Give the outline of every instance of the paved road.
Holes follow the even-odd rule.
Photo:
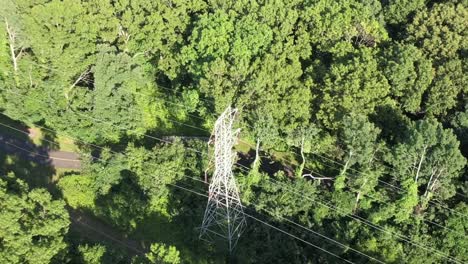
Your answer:
[[[81,162],[78,154],[73,152],[59,151],[49,151],[49,157],[52,161],[52,165],[57,168],[79,169],[81,168]]]
[[[19,139],[6,135],[0,135],[0,152],[3,152],[7,154],[14,154],[20,156],[21,158],[36,162],[43,165],[49,165],[57,168],[74,169],[81,169],[81,162],[77,153],[61,151],[53,151],[48,149],[44,147],[39,147],[30,142]]]

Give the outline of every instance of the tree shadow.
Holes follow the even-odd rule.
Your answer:
[[[54,186],[52,183],[52,178],[56,172],[53,166],[47,150],[47,148],[36,146],[28,135],[28,127],[24,124],[10,119],[2,115],[2,123],[8,124],[9,128],[4,126],[0,131],[0,174],[5,174],[12,171],[17,177],[25,181],[32,188],[36,188],[40,187],[49,189],[53,194],[57,194]]]
[[[22,140],[27,141],[30,139],[28,135],[29,133],[28,126],[27,126],[21,122],[11,119],[8,117],[0,113],[0,136],[6,136],[10,138],[16,138]]]
[[[43,147],[50,150],[58,150],[60,149],[60,145],[58,142],[58,137],[54,130],[44,129],[40,132],[42,132],[42,138],[40,144]]]
[[[169,201],[168,210],[172,215],[169,217],[157,212],[152,212],[139,221],[135,230],[132,234],[135,238],[143,240],[148,248],[153,243],[163,243],[174,246],[179,250],[183,259],[190,259],[195,263],[202,263],[208,259],[216,259],[215,263],[222,263],[227,253],[227,248],[214,243],[209,243],[199,239],[200,229],[207,201],[206,198],[176,187],[177,186],[193,190],[204,194],[206,186],[202,183],[185,177],[168,186],[170,192],[168,200]]]
[[[144,216],[146,207],[149,203],[148,197],[144,193],[144,192],[136,182],[130,171],[120,171],[121,179],[119,183],[111,187],[108,193],[103,195],[98,195],[95,200],[96,210],[96,214],[99,218],[104,219],[110,224],[121,230],[122,232],[129,233],[134,229],[136,222]]]
[[[407,117],[398,109],[392,106],[388,105],[384,105],[376,108],[375,113],[370,116],[370,120],[379,128],[382,130],[380,136],[388,143],[394,144],[402,140],[406,133],[407,129],[409,125],[409,121]]]

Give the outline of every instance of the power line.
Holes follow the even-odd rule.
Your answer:
[[[144,136],[155,139],[159,141],[167,143],[172,143],[164,140],[156,137],[150,136],[145,134]],[[83,116],[87,118],[91,118],[92,119],[97,120],[104,123],[110,123],[108,122],[102,121],[102,120],[91,117],[89,117],[80,113],[75,112],[75,113]],[[191,149],[197,152],[202,154],[206,155],[206,153],[204,154],[204,153],[194,149]],[[109,125],[114,126],[119,127],[119,126],[112,124]],[[127,130],[127,129],[120,127],[120,129]],[[248,168],[240,164],[239,165],[243,166],[243,167],[248,169]],[[191,148],[186,148],[189,149]]]
[[[211,132],[206,129],[201,128],[188,124],[175,120],[168,118],[168,120],[174,123],[196,129],[205,132]],[[405,193],[405,190],[397,186],[384,181],[379,179],[377,179],[379,183],[381,183],[390,187],[396,189],[401,193]],[[326,156],[324,156],[314,152],[310,153],[317,156],[318,156],[322,158],[344,166],[344,164],[334,160]],[[450,208],[443,205],[443,203],[439,202],[435,202],[432,200],[427,201],[431,204],[435,205],[439,205],[443,208],[450,211],[454,210]],[[369,174],[350,167],[349,170],[364,174]],[[255,146],[253,146],[249,143],[240,139],[239,141],[244,143],[248,145],[250,147],[255,149]],[[395,171],[395,169],[382,163],[380,164],[384,166],[390,168],[394,171]],[[189,113],[188,114],[188,115],[199,119],[201,118],[196,116]],[[268,152],[260,148],[258,150],[268,153]],[[293,152],[292,153],[297,156],[295,157],[300,157],[297,153]],[[351,176],[354,176],[348,172],[344,173]],[[304,169],[310,170],[306,166]],[[167,100],[162,99],[165,101]],[[179,105],[181,104],[176,104]]]
[[[371,259],[373,259],[378,262],[383,263],[379,261],[378,260],[373,258],[374,257],[369,256],[364,253],[361,253],[361,252],[351,248],[335,240],[329,238],[321,234],[309,229],[309,232],[313,232],[315,234],[325,238],[325,237],[329,240],[335,241],[333,242],[337,244],[346,248],[349,248],[354,251],[364,255],[370,258]],[[295,223],[296,225],[300,226],[302,225]],[[122,154],[126,156],[126,154],[124,153],[120,153]],[[293,222],[290,220],[286,220],[291,222]],[[303,228],[307,228],[303,226],[302,226]],[[25,133],[27,132],[21,131]],[[99,159],[98,157],[97,159]]]
[[[275,216],[298,227],[324,239],[336,244],[345,249],[349,249],[354,252],[366,257],[376,262],[381,263],[385,263],[373,257],[353,248],[338,241],[328,237],[322,234],[304,226],[287,218],[280,216]],[[262,210],[263,210],[272,215],[274,214],[274,213],[270,211],[263,208]],[[242,207],[247,210],[249,209],[249,208],[245,206]],[[206,185],[207,183],[200,181]],[[256,213],[260,213],[257,210]],[[191,178],[193,177],[188,177]],[[250,203],[253,204],[255,203]]]
[[[128,130],[125,128],[123,128],[113,124],[109,122],[103,121],[103,120],[88,116],[78,112],[72,112],[74,113],[84,117],[88,119],[92,119],[92,120],[109,124],[112,126],[114,126],[118,127],[123,130]],[[143,136],[150,138],[155,139],[161,142],[167,143],[171,143],[171,142],[166,140],[145,134]],[[187,149],[191,149],[191,150],[199,153],[203,155],[208,156],[208,154],[192,148],[187,147]],[[242,170],[248,173],[249,168],[241,164],[237,163],[235,163],[243,168]],[[449,208],[444,208],[450,210],[452,210]],[[383,182],[387,184],[389,183]],[[435,204],[437,203],[432,203]]]
[[[398,172],[397,173],[399,172],[393,167],[385,164],[385,161],[375,158],[376,161],[381,162],[378,164],[389,169],[394,172]],[[345,145],[347,144],[337,136],[339,135],[336,135],[337,142],[343,144],[341,145]],[[463,197],[468,198],[468,196],[466,195],[455,191],[455,194],[460,196]],[[361,172],[359,170],[352,168],[348,168],[351,170],[353,170],[357,172]],[[378,149],[377,149],[374,151],[384,153],[382,150]],[[403,154],[407,156],[406,157],[410,156],[410,154]],[[396,185],[395,188],[398,188]]]
[[[360,221],[364,221],[364,223],[378,230],[382,231],[382,229],[376,227],[381,227],[373,223],[369,222],[365,219],[356,215],[351,215],[353,216],[348,216],[355,220]],[[75,141],[81,142],[84,144],[92,146],[101,149],[105,149],[105,148],[97,145],[91,144],[81,140],[65,135],[68,137],[74,140]],[[0,126],[1,125],[28,135],[28,133],[0,122]],[[282,182],[275,180],[272,178],[268,179],[273,183],[280,184],[284,186],[285,186]],[[48,128],[37,125],[35,125],[43,129],[49,131],[53,133],[57,133],[54,131]],[[53,144],[57,144],[58,146],[58,143],[49,140],[43,139],[46,141]],[[117,152],[110,150],[109,151],[115,154],[126,154],[119,152]],[[336,209],[331,208],[327,205],[329,204],[325,204],[319,203],[331,209],[336,210]],[[363,195],[368,196],[375,199],[375,197],[373,197],[368,194]],[[321,176],[323,176],[316,172],[312,172],[314,173]],[[196,179],[197,180],[201,182],[205,183],[204,181]],[[97,160],[99,158],[93,157]],[[401,237],[403,235],[397,234]],[[440,223],[436,225],[440,226]],[[194,180],[195,178],[190,177]],[[289,185],[288,188],[289,190]],[[311,200],[314,201],[316,200]]]
[[[387,185],[400,191],[405,191],[399,187],[388,183],[381,180],[378,181],[380,182]],[[379,164],[393,171],[396,171],[396,169],[383,163],[383,162],[379,160],[377,160],[381,162]],[[465,195],[461,193],[455,192],[455,194],[460,196],[468,198],[468,196]],[[255,148],[255,146],[253,146],[247,142],[240,140],[242,142],[248,145],[253,148]],[[337,141],[341,143],[345,143],[337,136],[339,135],[336,135]],[[243,124],[253,129],[255,129],[255,128],[247,123],[245,123]],[[362,173],[363,172],[353,168],[348,168],[351,170]],[[201,118],[199,117],[188,113],[189,116],[196,118]],[[298,153],[292,152],[296,157],[300,157]],[[261,151],[266,152],[268,151],[263,150],[260,148]],[[311,154],[319,155],[320,154],[314,153]],[[204,129],[197,128],[197,129],[202,130]],[[188,124],[183,124],[182,122],[182,125],[186,125]],[[341,163],[340,163],[338,164],[345,165]],[[180,107],[180,104],[176,104],[179,105]]]
[[[168,100],[163,99],[165,102],[176,105],[181,106],[186,109],[190,110],[190,108],[187,108],[184,104],[180,104],[168,101]],[[157,83],[156,84],[157,86],[167,90],[169,90],[177,93],[173,88],[166,87]],[[145,96],[149,96],[148,95],[137,91],[129,91],[130,93],[137,94]],[[390,186],[399,190],[400,192],[404,190],[396,186],[389,184],[385,182],[384,184],[388,184]],[[205,120],[195,115],[192,115],[189,113],[186,114],[193,117],[204,121]],[[185,124],[187,126],[200,130],[205,130],[191,125]],[[214,101],[203,99],[203,101],[209,102],[213,105],[215,104]],[[382,165],[389,168],[394,171],[395,171],[395,169],[382,163],[380,164]],[[49,68],[49,67],[41,65],[40,65],[34,62],[30,62],[32,63],[40,66],[44,68]],[[456,194],[464,197],[468,197],[468,196],[465,195],[457,192],[455,192]],[[49,69],[59,72],[64,73],[66,73],[65,72],[52,68]],[[255,130],[255,128],[247,123],[244,124],[251,128]],[[184,124],[174,120],[170,120],[173,122],[179,123],[180,124]],[[343,143],[343,141],[340,141],[338,135],[336,135],[338,141]],[[351,170],[357,171],[357,170],[353,168],[348,168]],[[246,143],[251,147],[253,147],[253,146],[247,143],[247,142],[243,142]],[[183,95],[183,93],[182,92],[178,92],[179,94]],[[298,157],[298,153],[294,153],[297,157]],[[430,201],[428,202],[435,204],[434,202]],[[379,182],[383,182],[380,179]],[[94,86],[94,82],[92,81],[92,82]],[[214,114],[211,115],[214,116]]]
[[[468,216],[457,211],[444,205],[443,203],[438,201],[436,202],[429,200],[428,202],[432,204],[437,206],[437,205],[442,207],[442,208],[447,210],[455,214],[457,214],[466,218],[468,217]],[[386,182],[378,179],[379,182],[382,182],[389,186],[393,187],[395,189],[399,190],[400,194],[404,190],[396,186]],[[331,159],[325,157],[321,155],[315,153],[311,153],[319,157],[324,158],[337,164],[344,165]],[[321,163],[324,165],[330,168],[337,169],[337,167],[332,166],[325,163]],[[353,175],[347,172],[344,174],[351,176],[356,177],[356,175]],[[362,175],[370,175],[367,173],[362,173],[361,171]]]
[[[458,234],[458,235],[462,235],[456,231],[452,229],[446,228],[446,227],[436,223],[429,221],[425,219],[423,219],[423,221],[434,224],[438,226],[443,227],[445,229],[450,230]],[[362,194],[364,195],[374,199],[375,200],[380,200],[374,196],[367,193]],[[311,171],[311,172],[320,176],[324,177],[326,177],[321,174],[317,172]],[[452,213],[456,213],[462,216],[466,216],[463,214],[459,213],[455,211],[455,212]],[[353,190],[355,189],[350,188],[351,190],[355,191],[357,190]],[[333,181],[336,179],[329,179]],[[398,235],[402,236],[404,235],[401,235],[397,233]],[[463,234],[462,236],[467,236]],[[375,225],[374,223],[371,224]],[[406,238],[410,239],[407,237],[406,237]],[[279,183],[281,183],[280,181]],[[356,214],[355,216],[357,216]],[[366,221],[368,221],[367,219]],[[378,226],[377,224],[376,226]]]
[[[291,234],[277,227],[275,227],[251,215],[247,214],[244,214],[247,216],[276,230],[286,234],[305,243],[314,247],[345,261],[349,263],[354,263],[349,261],[348,261],[333,253],[329,251],[319,247],[309,242]],[[176,184],[170,183],[166,183],[166,184],[180,188],[205,197],[209,197],[208,196],[180,186]],[[144,253],[134,248],[129,247],[129,246],[122,242],[112,237],[111,239],[120,243],[136,251],[141,254],[143,254]],[[315,233],[330,240],[332,240],[336,243],[338,243],[343,246],[348,247],[336,241],[318,233]],[[183,176],[186,177],[191,178],[206,184],[205,182],[192,177],[189,177],[186,175]],[[23,150],[28,152],[32,154],[36,154],[37,153],[24,149]],[[44,141],[49,141],[47,142],[55,143],[55,142],[44,139]],[[88,228],[92,228],[94,230],[92,227],[84,223]],[[122,154],[126,156],[126,154],[122,152],[119,153]],[[240,209],[233,208],[233,210],[238,210]],[[27,132],[21,131],[22,132],[27,134]],[[101,160],[103,160],[99,158],[95,159]],[[378,261],[380,262],[378,263],[384,263],[382,262]],[[3,125],[1,122],[0,124]],[[43,156],[46,157],[48,156]]]
[[[372,257],[366,254],[354,249],[335,240],[323,235],[308,228],[295,222],[283,217],[280,216],[278,217],[301,228],[313,233],[314,234],[321,237],[334,242],[335,243],[345,248],[348,248],[353,251],[357,253],[365,256],[375,261],[380,263],[384,263],[379,260]],[[205,182],[195,178],[186,175],[183,177],[187,177],[198,181],[206,184]],[[37,153],[21,148],[23,150],[29,152],[33,154],[37,154]],[[173,184],[167,183],[170,185],[175,185]],[[209,196],[203,195],[207,198]],[[121,153],[121,154],[126,155],[125,153]],[[251,217],[247,214],[244,215]],[[101,160],[103,159],[97,158],[95,158]],[[263,209],[268,212],[270,211]],[[306,241],[300,240],[304,242]],[[53,143],[52,141],[49,142]]]
[[[251,215],[249,214],[244,212],[245,215],[250,218],[273,229],[289,236],[306,244],[318,249],[331,255],[344,261],[348,263],[354,263],[341,257],[333,253],[314,244],[301,238],[290,233],[280,228],[274,226]],[[167,184],[175,187],[195,194],[201,196],[208,198],[208,196],[206,195],[178,185],[170,183]]]
[[[90,225],[83,222],[79,219],[75,219],[71,218],[71,221],[73,221],[91,230],[100,234],[117,243],[132,250],[138,254],[141,255],[145,255],[145,253],[138,249],[123,242],[123,240],[120,240],[108,234],[97,229]]]
[[[92,119],[92,120],[100,122],[109,124],[110,126],[114,126],[118,127],[123,130],[127,130],[127,129],[120,127],[109,122],[103,121],[103,120],[88,116],[78,112],[72,112],[74,113],[82,116],[88,119]],[[143,136],[157,140],[161,142],[167,143],[171,143],[171,142],[157,137],[144,134]],[[208,154],[198,150],[192,148],[188,148],[188,147],[186,148],[196,152],[206,156],[208,156]],[[235,163],[243,168],[241,169],[247,173],[248,173],[249,168],[241,164],[237,163]],[[450,208],[446,208],[449,209],[450,211]]]
[[[389,231],[382,227],[373,223],[366,219],[357,215],[353,214],[350,215],[342,210],[335,206],[330,206],[329,204],[325,204],[310,197],[302,193],[300,193],[292,189],[288,186],[278,181],[274,181],[282,185],[290,191],[295,194],[302,198],[304,198],[310,201],[317,202],[322,205],[326,207],[335,211],[343,213],[346,216],[370,226],[380,231],[384,232],[393,236],[397,236],[400,239],[406,242],[430,252],[432,248],[420,244],[413,241],[408,237],[400,234]],[[437,250],[433,249],[432,251],[438,255],[445,258],[451,260],[456,263],[461,263],[461,262]]]
[[[196,129],[201,131],[210,133],[210,131],[206,129],[197,127],[192,125],[168,118],[168,120],[174,123]],[[405,192],[405,190],[395,185],[389,183],[382,180],[378,179],[378,182],[398,190],[400,192]],[[310,154],[312,154],[333,162],[344,166],[344,164],[336,161],[326,156],[321,155],[317,153],[314,152]],[[239,141],[244,143],[248,145],[249,147],[254,148],[256,147],[254,146],[253,146],[249,143],[240,139]],[[350,167],[349,170],[355,171],[360,173],[367,174],[363,172]],[[429,203],[436,205],[439,204],[429,199]],[[189,113],[188,114],[188,115],[199,119],[201,118],[196,116]],[[258,150],[268,153],[268,152],[260,148]],[[292,152],[296,157],[300,156],[296,153]],[[441,206],[445,209],[449,210],[453,210],[449,208]],[[349,172],[344,173],[353,176]],[[392,168],[383,164],[381,164],[387,167]],[[311,170],[309,169],[305,167],[304,169]],[[167,101],[163,99],[163,100],[167,102]],[[177,104],[175,105],[179,105],[181,104]]]
[[[197,127],[192,125],[181,122],[173,119],[167,118],[170,121],[174,123],[196,129],[201,131],[210,133],[210,131],[206,129]],[[402,188],[379,179],[377,179],[379,183],[381,183],[390,187],[396,189],[400,192],[406,192]],[[435,202],[431,200],[427,201],[431,204],[435,205],[439,205],[443,208],[452,212],[454,210],[446,206],[443,203],[439,202]],[[322,158],[344,166],[344,164],[336,161],[326,156],[321,155],[313,152],[312,154],[318,156]],[[239,141],[244,143],[251,147],[251,148],[255,148],[255,146],[253,146],[247,142],[240,139]],[[367,174],[363,172],[350,167],[349,170],[355,171],[363,174]],[[200,119],[202,118],[196,116],[189,113],[187,115]],[[296,157],[300,156],[296,153],[292,152]],[[351,176],[354,176],[348,172],[344,173]],[[259,148],[259,150],[265,152],[269,153],[268,152]],[[391,168],[391,167],[381,164],[389,168]],[[247,167],[243,166],[244,168],[249,169]],[[305,167],[304,169],[311,170],[309,169]],[[458,214],[458,211],[454,213]],[[166,103],[167,101],[163,99]],[[181,104],[177,104],[175,105],[179,105]],[[394,169],[392,168],[393,171]]]
[[[167,87],[159,84],[160,83],[156,83],[157,86],[166,90],[174,92],[183,95],[183,93],[181,92],[175,91],[174,88]],[[31,61],[30,63],[37,65],[41,67],[62,73],[66,73],[66,72],[36,63]],[[165,102],[176,105],[181,106],[186,109],[190,110],[190,108],[187,108],[184,104],[180,104],[168,101],[168,100],[163,99]],[[208,103],[209,102],[213,107],[215,104],[214,100],[210,100],[202,98],[198,98],[200,99]],[[148,95],[137,91],[129,91],[130,93],[137,94],[145,96],[149,96]],[[204,121],[204,119],[199,117],[195,115],[192,115],[189,113],[186,114],[193,117]],[[389,184],[389,186],[391,186],[399,190],[400,192],[404,190],[396,186]],[[395,171],[395,169],[383,163],[380,164],[382,165],[389,168],[394,171]],[[455,194],[460,196],[467,197],[466,195],[456,192],[455,193]],[[255,128],[247,123],[243,123],[247,126],[255,130]],[[339,142],[343,143],[343,141],[339,140],[339,138],[337,134],[336,137],[338,141]],[[360,172],[353,168],[350,168],[348,169]],[[299,157],[297,153],[293,153],[298,157]],[[430,201],[429,202],[434,204],[434,202]],[[215,116],[216,115],[212,114],[211,115],[215,117]],[[249,146],[254,148],[251,144]],[[92,81],[92,82],[94,86],[94,81]],[[192,128],[196,128],[194,127],[192,126]],[[243,142],[246,143],[248,142]],[[387,184],[389,183],[384,183]]]
[[[403,239],[406,237],[402,236],[403,237],[402,241],[403,240],[407,242],[420,247],[424,249],[429,250],[423,246],[420,245],[414,242],[413,242],[409,239]],[[373,226],[379,230],[384,231],[386,229],[378,228],[379,226],[372,223],[368,222],[369,221],[361,218],[362,217],[356,216],[358,217],[365,221],[369,223]],[[167,141],[165,141],[166,143],[173,144],[173,142]],[[126,156],[126,154],[125,153],[115,152],[122,154]],[[299,194],[301,195],[302,198],[303,196],[303,194]],[[20,132],[27,133],[23,131],[22,131]],[[401,236],[402,235],[396,234],[399,236]],[[198,151],[198,152],[203,154],[203,153]],[[105,148],[99,147],[103,149]],[[47,139],[46,141],[48,141]],[[280,183],[279,181],[278,183]],[[307,199],[307,196],[306,197]]]

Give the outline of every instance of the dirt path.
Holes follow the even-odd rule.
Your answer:
[[[93,241],[98,242],[105,240],[117,245],[117,246],[122,247],[130,253],[141,255],[143,255],[147,252],[146,247],[143,242],[139,242],[131,239],[123,235],[115,229],[104,223],[98,219],[78,210],[69,209],[69,213],[72,223],[71,228],[78,232],[82,235]]]

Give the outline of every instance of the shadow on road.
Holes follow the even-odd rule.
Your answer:
[[[2,125],[0,131],[0,175],[4,175],[9,172],[13,172],[17,177],[26,181],[31,188],[40,187],[44,187],[50,189],[52,186],[51,182],[55,172],[55,170],[53,166],[46,147],[37,147],[28,136],[28,126],[10,119],[2,115],[0,119]]]

